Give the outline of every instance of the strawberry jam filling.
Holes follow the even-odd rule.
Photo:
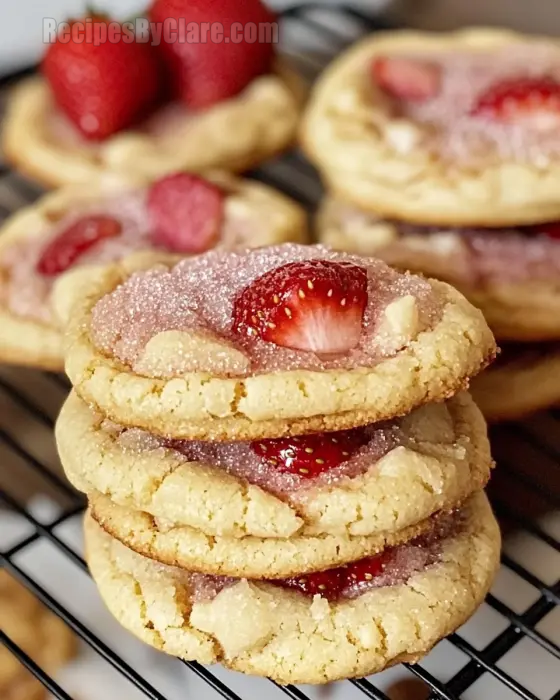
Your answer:
[[[422,147],[430,148],[445,160],[475,163],[494,158],[527,161],[539,166],[545,166],[548,159],[560,156],[560,53],[557,48],[543,42],[542,46],[521,44],[485,52],[455,52],[408,55],[391,55],[378,58],[370,69],[370,77],[386,96],[393,114],[413,121],[422,128]]]
[[[295,437],[263,440],[252,442],[205,442],[201,441],[165,440],[135,428],[125,429],[108,422],[104,423],[103,428],[116,436],[121,448],[134,454],[149,450],[170,448],[180,453],[187,461],[214,466],[278,496],[285,497],[295,503],[311,495],[314,487],[336,484],[356,477],[375,467],[378,461],[396,447],[403,446],[414,449],[415,439],[410,432],[402,427],[400,419],[389,421],[351,430]]]
[[[238,358],[238,365],[232,360],[231,376],[246,376],[255,372],[302,369],[348,368],[373,365],[402,349],[403,341],[386,330],[380,332],[387,307],[403,297],[413,298],[418,318],[414,335],[433,326],[441,314],[441,303],[435,299],[430,284],[419,277],[397,273],[378,260],[337,253],[321,247],[287,244],[258,250],[213,251],[202,256],[184,260],[171,269],[155,269],[133,275],[122,285],[101,299],[92,310],[91,336],[98,348],[150,376],[150,369],[142,359],[146,344],[159,333],[172,330],[200,334],[223,345],[223,352]],[[202,347],[196,369],[222,374]],[[189,370],[188,362],[176,370],[171,362],[166,377]]]
[[[48,301],[49,295],[56,277],[78,265],[104,264],[116,261],[134,252],[150,249],[181,254],[197,253],[218,243],[228,247],[249,242],[256,223],[247,212],[227,205],[227,196],[235,197],[235,192],[224,192],[214,184],[184,172],[156,181],[150,189],[124,192],[118,196],[108,196],[94,203],[77,205],[64,216],[5,249],[0,260],[0,303],[15,315],[46,323],[52,322]]]
[[[263,582],[277,586],[311,598],[317,594],[332,602],[348,599],[354,599],[375,589],[390,586],[404,585],[412,576],[425,570],[440,561],[445,542],[459,533],[464,524],[464,515],[460,512],[441,515],[436,518],[432,532],[398,546],[388,548],[379,554],[341,567],[321,572],[296,576],[281,580],[271,580]],[[209,602],[223,589],[236,584],[239,579],[193,573],[188,575],[194,602]]]
[[[391,265],[409,265],[415,255],[420,269],[425,255],[426,269],[444,279],[451,279],[474,288],[482,288],[486,285],[521,282],[536,280],[557,280],[560,273],[560,225],[556,222],[525,227],[498,229],[483,229],[421,226],[394,221],[383,222],[374,216],[345,204],[337,203],[333,213],[335,226],[351,238],[353,230],[362,229],[382,223],[388,223],[395,236],[375,251]],[[374,232],[371,245],[376,245]]]

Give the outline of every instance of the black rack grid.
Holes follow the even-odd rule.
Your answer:
[[[406,667],[419,684],[397,698],[497,699],[519,697],[529,700],[560,700],[560,649],[556,622],[542,626],[560,607],[560,580],[558,521],[560,510],[560,410],[541,415],[520,423],[500,426],[492,431],[493,449],[498,465],[490,491],[493,503],[505,530],[531,540],[530,549],[549,548],[547,575],[534,570],[531,554],[513,547],[502,555],[502,569],[535,591],[532,603],[521,610],[505,600],[499,591],[487,597],[485,611],[499,615],[503,624],[488,643],[477,644],[461,629],[447,640],[466,657],[461,669],[444,680],[421,664]],[[52,445],[48,447],[49,459],[35,443],[36,432],[26,432],[25,427],[38,426],[52,438],[53,419],[69,385],[61,376],[25,370],[0,368],[0,506],[11,511],[27,524],[30,533],[8,544],[0,553],[1,566],[26,586],[39,599],[59,616],[82,640],[148,698],[162,700],[167,698],[76,616],[21,565],[19,556],[39,542],[48,542],[79,568],[87,572],[86,563],[59,534],[60,528],[84,510],[84,500],[65,481],[52,458]],[[334,54],[363,34],[384,27],[379,21],[354,10],[303,4],[283,13],[285,52],[291,55],[305,75],[312,78]],[[313,169],[296,150],[251,175],[288,193],[312,211],[322,191]],[[0,164],[0,219],[37,197],[41,190]],[[521,678],[503,661],[524,640],[531,640],[546,657],[546,669],[553,679],[544,693],[534,681],[541,671],[538,664]],[[34,517],[25,507],[26,495],[10,473],[14,459],[21,471],[21,481],[33,484],[38,492],[46,493],[60,505],[61,514],[45,522]],[[72,700],[71,696],[0,629],[1,642],[58,700]],[[348,697],[366,697],[378,700],[394,700],[393,690],[382,691],[373,678],[348,681]],[[245,700],[210,670],[196,663],[188,663],[190,670],[211,686],[218,696],[232,700]],[[294,700],[308,700],[312,691],[292,686],[278,688],[278,692]],[[477,681],[490,675],[497,684],[494,691],[477,691]],[[3,81],[0,94],[3,103],[9,84],[23,76],[19,74]],[[313,692],[313,698],[328,697],[327,693]],[[196,697],[187,691],[185,697]]]

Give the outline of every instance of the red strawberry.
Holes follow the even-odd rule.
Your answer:
[[[38,272],[47,276],[57,275],[65,271],[84,253],[102,240],[118,236],[122,229],[121,224],[113,218],[100,215],[92,215],[81,219],[70,226],[48,244],[44,250],[36,266]]]
[[[343,567],[321,572],[298,576],[275,582],[285,587],[298,590],[303,593],[310,596],[319,595],[329,600],[336,600],[339,596],[345,584],[345,568]]]
[[[406,101],[423,101],[434,97],[439,91],[441,72],[438,65],[427,61],[395,57],[391,58],[381,57],[375,60],[372,65],[372,71],[375,82],[386,92],[392,96]]]
[[[545,235],[553,239],[560,239],[560,222],[551,222],[549,223],[540,224],[527,227],[525,230],[530,233],[535,234],[540,234]]]
[[[256,77],[270,71],[274,52],[274,44],[270,41],[259,41],[258,30],[259,24],[275,22],[276,16],[259,0],[154,0],[149,13],[151,21],[162,23],[168,18],[194,23],[199,27],[214,25],[223,29],[223,38],[213,41],[210,33],[205,40],[202,30],[200,42],[177,41],[166,43],[163,36],[159,50],[170,71],[176,95],[193,109],[208,107],[235,95]],[[245,40],[244,29],[249,23],[255,23],[257,32],[256,41],[249,43]]]
[[[174,252],[189,253],[198,253],[210,248],[219,235],[224,213],[224,194],[216,185],[195,175],[186,173],[178,173],[163,178],[152,185],[148,194],[148,210],[153,231],[152,235],[154,242]]]
[[[383,572],[392,555],[392,549],[387,549],[378,555],[360,560],[349,565],[321,572],[297,576],[274,582],[285,587],[298,590],[304,594],[312,596],[318,594],[329,600],[336,600],[344,590],[351,588],[360,588],[360,584],[368,583]]]
[[[324,354],[343,353],[355,347],[359,342],[362,329],[362,322],[367,300],[367,273],[365,269],[352,263],[311,260],[287,264],[272,270],[257,279],[240,293],[234,302],[233,315],[233,329],[240,334],[249,335],[256,334],[266,341],[290,348]]]
[[[483,116],[499,122],[512,123],[526,123],[538,129],[546,129],[557,128],[560,124],[560,83],[548,77],[540,78],[523,78],[504,81],[493,85],[484,93],[479,98],[471,113],[476,116]]]
[[[364,429],[358,429],[328,433],[321,433],[298,437],[262,440],[251,443],[251,449],[268,462],[281,470],[311,478],[336,467],[349,459],[368,439]]]
[[[346,567],[346,572],[345,576],[346,586],[358,586],[363,583],[367,583],[382,573],[393,551],[388,548],[378,555],[360,560],[351,564]]]
[[[51,88],[58,105],[87,139],[104,139],[127,127],[145,115],[155,103],[159,92],[159,71],[155,52],[149,44],[136,42],[126,43],[122,40],[115,43],[107,41],[98,45],[84,41],[77,43],[71,39],[63,44],[59,39],[49,47],[43,59],[42,70]],[[108,20],[95,17],[92,25],[108,24]],[[73,22],[71,27],[81,26]]]

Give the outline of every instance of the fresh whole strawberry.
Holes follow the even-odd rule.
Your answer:
[[[93,215],[82,218],[71,225],[49,243],[43,251],[36,268],[39,273],[46,276],[53,276],[64,272],[72,266],[79,258],[83,254],[101,241],[118,236],[122,229],[120,222],[110,217],[98,215]]]
[[[353,263],[310,260],[288,264],[272,270],[257,279],[240,293],[234,302],[233,315],[233,330],[242,335],[256,335],[266,341],[284,347],[327,355],[347,352],[358,345],[362,330],[363,317],[367,301],[367,273],[365,269]]]
[[[219,235],[224,213],[224,194],[216,185],[195,175],[186,173],[178,173],[163,178],[152,185],[148,194],[148,210],[154,243],[175,252],[184,253],[198,253],[210,248]]]
[[[262,440],[251,443],[252,450],[267,462],[280,470],[300,475],[306,478],[313,478],[340,465],[350,459],[355,452],[367,442],[367,435],[363,429],[358,428],[351,430],[328,433],[322,433],[296,437]]]
[[[381,89],[393,97],[406,101],[423,101],[435,97],[439,91],[441,75],[441,71],[438,65],[428,61],[396,57],[380,57],[374,61],[371,68],[374,81]]]
[[[112,43],[108,41],[99,44],[70,41],[63,43],[59,39],[48,48],[42,62],[42,71],[50,86],[57,104],[60,108],[87,139],[102,140],[131,125],[146,115],[157,101],[160,81],[158,63],[154,49],[149,43],[123,42]],[[107,24],[108,20],[95,17],[92,24]]]
[[[259,42],[258,24],[275,22],[276,16],[259,0],[158,0],[154,0],[149,13],[151,21],[163,24],[166,19],[171,18],[177,22],[183,17],[187,24],[194,23],[199,27],[214,25],[223,29],[223,38],[219,41],[212,41],[211,34],[197,42],[177,41],[166,43],[163,34],[159,49],[171,75],[175,95],[193,109],[205,108],[236,95],[255,78],[270,71],[274,54],[274,44],[270,42]],[[251,44],[245,40],[244,29],[250,23],[255,23],[257,30],[257,40]],[[241,23],[235,27],[232,34],[232,24]],[[239,25],[242,32],[236,32]]]
[[[479,97],[471,112],[473,116],[482,117],[499,122],[513,124],[525,124],[535,129],[544,130],[556,129],[560,127],[560,83],[552,78],[543,77],[541,78],[524,78],[507,80],[493,85]]]

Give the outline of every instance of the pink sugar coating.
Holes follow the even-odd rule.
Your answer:
[[[18,241],[5,250],[0,261],[0,273],[4,270],[4,276],[0,275],[0,302],[13,314],[48,324],[52,320],[48,300],[55,278],[43,276],[37,272],[36,265],[47,245],[68,227],[86,215],[104,215],[113,217],[121,223],[122,231],[118,237],[103,240],[81,255],[74,265],[104,264],[119,260],[134,252],[149,249],[162,249],[152,239],[149,219],[146,207],[146,190],[141,189],[115,195],[108,195],[97,202],[80,203],[51,228],[36,236],[30,231],[30,238]],[[250,239],[256,223],[247,215],[228,212],[222,225],[219,244],[228,247],[246,244]]]
[[[413,295],[417,301],[421,329],[430,328],[440,316],[441,305],[428,282],[416,276],[399,273],[378,260],[335,252],[321,246],[285,245],[254,250],[214,251],[182,261],[170,270],[159,268],[133,275],[127,281],[98,301],[93,309],[90,329],[92,340],[98,348],[134,368],[147,342],[157,334],[169,330],[204,331],[244,353],[251,363],[249,373],[302,369],[319,370],[373,365],[398,351],[392,338],[380,337],[375,330],[382,313],[389,303],[402,296]],[[254,337],[241,337],[232,332],[232,307],[237,294],[256,279],[270,270],[291,262],[310,259],[351,262],[366,268],[368,273],[368,302],[364,316],[362,337],[358,347],[341,356],[322,358],[313,353],[287,349]],[[239,363],[239,376],[248,375],[245,363]],[[207,372],[213,372],[212,362],[208,361]],[[167,376],[172,376],[174,369],[170,365]]]
[[[464,513],[460,511],[455,513],[446,514],[439,517],[433,532],[428,536],[419,538],[390,549],[388,559],[384,564],[382,572],[368,581],[364,581],[348,586],[341,591],[340,599],[354,599],[377,588],[406,584],[413,575],[437,564],[440,560],[447,539],[458,535],[464,525]],[[200,574],[188,574],[188,583],[191,587],[193,603],[209,602],[224,589],[237,583],[240,579]],[[298,591],[292,591],[296,595],[305,595]],[[275,584],[274,580],[265,583]]]
[[[423,147],[429,147],[450,163],[483,164],[492,158],[531,162],[538,167],[546,167],[549,160],[560,156],[560,129],[540,130],[528,128],[522,124],[505,124],[469,114],[480,96],[490,87],[505,80],[546,76],[560,81],[560,50],[550,45],[520,44],[485,52],[472,52],[420,53],[408,56],[413,59],[428,60],[441,66],[441,83],[439,92],[434,98],[421,102],[397,102],[397,109],[404,116],[426,126],[428,130]]]
[[[165,439],[136,428],[124,428],[106,420],[102,424],[102,429],[111,434],[122,449],[135,455],[139,453],[160,450],[164,459],[164,449],[171,449],[183,456],[186,461],[212,466],[275,495],[292,504],[295,508],[314,497],[317,488],[337,485],[344,487],[351,484],[351,480],[376,468],[379,461],[396,447],[404,447],[412,451],[427,452],[428,436],[418,437],[416,432],[418,424],[414,420],[403,427],[403,419],[397,419],[371,424],[363,429],[366,441],[343,462],[313,477],[306,477],[298,473],[290,473],[271,463],[252,449],[251,443],[246,441],[230,442],[211,442]],[[437,411],[448,411],[447,405],[442,404]],[[429,409],[419,409],[418,413],[422,415]],[[329,433],[327,437],[334,437],[338,433]],[[438,436],[438,448],[441,444],[441,436]],[[454,426],[452,416],[448,415]]]
[[[153,136],[164,141],[168,139],[172,142],[176,142],[178,134],[186,127],[188,127],[191,115],[185,106],[177,102],[172,102],[161,106],[145,120],[140,123],[120,133],[134,132]],[[77,128],[60,110],[53,106],[48,116],[46,126],[48,135],[60,147],[66,149],[85,148],[92,152],[99,151],[103,144],[85,139]]]
[[[556,280],[560,274],[560,241],[542,233],[535,233],[514,228],[494,229],[470,229],[453,228],[448,226],[436,227],[417,226],[398,222],[389,222],[395,225],[402,239],[428,239],[443,233],[455,235],[458,245],[445,252],[432,252],[433,263],[438,258],[444,258],[447,274],[473,287],[480,287],[486,284],[529,281],[534,280]],[[376,223],[380,219],[345,204],[340,204],[336,216],[343,230],[358,222],[366,225]],[[386,256],[390,262],[392,250],[397,251],[400,244],[398,240],[388,244],[385,248],[379,250],[380,257]]]
[[[101,214],[113,217],[121,223],[122,233],[116,238],[105,239],[80,256],[77,264],[107,263],[121,258],[131,252],[152,247],[147,216],[144,204],[144,191],[123,193],[117,196],[108,196],[101,202],[81,203],[48,230],[38,235],[30,231],[30,238],[17,241],[3,252],[0,266],[5,272],[6,279],[2,301],[13,314],[46,323],[51,322],[51,314],[48,304],[48,297],[55,278],[43,276],[37,272],[36,266],[44,250],[50,242],[71,225],[84,216]]]
[[[402,431],[398,419],[371,425],[365,429],[368,441],[347,460],[338,466],[326,471],[314,478],[306,478],[300,475],[282,471],[271,464],[252,450],[249,442],[211,442],[176,440],[166,440],[136,428],[123,429],[104,423],[102,428],[118,435],[119,446],[133,453],[169,448],[181,453],[187,461],[211,465],[285,499],[295,505],[303,499],[312,498],[314,488],[321,486],[334,485],[356,477],[375,467],[376,463],[393,449],[401,445],[413,446],[413,440]]]

